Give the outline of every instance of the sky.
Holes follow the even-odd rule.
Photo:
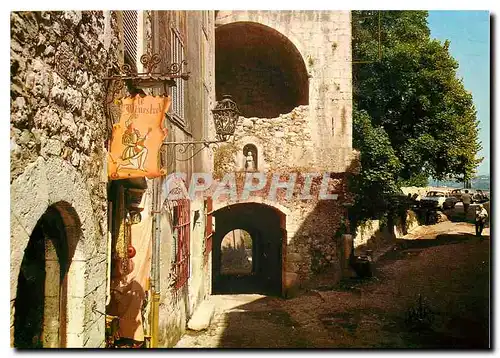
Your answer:
[[[450,40],[449,52],[459,63],[458,76],[463,78],[464,85],[467,90],[471,91],[480,125],[479,139],[482,143],[483,148],[479,153],[479,157],[484,157],[483,162],[477,167],[477,175],[483,175],[490,174],[490,46],[489,11],[429,11],[428,22],[432,37],[442,41]]]

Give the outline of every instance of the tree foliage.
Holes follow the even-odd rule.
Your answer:
[[[360,152],[361,169],[360,174],[352,178],[350,191],[356,193],[354,207],[350,210],[351,220],[354,229],[359,222],[365,219],[379,219],[389,210],[394,196],[399,190],[397,183],[398,175],[401,168],[400,162],[396,155],[394,150],[391,145],[389,137],[385,130],[381,126],[374,127],[368,114],[364,111],[353,110],[353,125],[356,129],[353,133],[353,144]]]
[[[431,39],[427,21],[427,11],[380,11],[380,34],[378,11],[353,11],[353,60],[367,63],[353,63],[353,98],[358,110],[365,111],[374,128],[382,127],[386,133],[391,146],[401,165],[397,174],[401,185],[422,184],[430,177],[441,179],[449,177],[469,179],[480,161],[475,157],[481,148],[478,138],[478,122],[471,94],[465,90],[462,80],[457,77],[458,62],[448,52],[449,43]],[[358,131],[359,122],[354,122],[354,134]],[[361,140],[356,145],[366,147]]]

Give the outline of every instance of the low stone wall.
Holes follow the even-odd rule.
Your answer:
[[[402,237],[416,228],[420,226],[417,219],[417,215],[413,210],[408,210],[406,217],[406,228],[403,228],[403,223],[401,219],[396,219],[392,226],[390,227],[379,220],[369,220],[360,226],[357,231],[354,241],[355,254],[359,255],[360,254],[367,250],[371,250],[375,252],[383,249],[395,243],[395,240]]]

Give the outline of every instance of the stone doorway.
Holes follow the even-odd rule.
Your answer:
[[[283,253],[286,246],[286,237],[284,227],[285,215],[275,208],[263,204],[253,203],[241,203],[222,208],[214,212],[216,228],[213,238],[213,261],[212,290],[213,294],[238,293],[258,293],[278,296],[282,294],[283,258]]]
[[[14,347],[21,348],[65,347],[67,335],[67,280],[69,265],[71,260],[68,245],[67,234],[63,218],[54,204],[48,208],[38,221],[30,236],[28,243],[26,247],[19,272],[14,310]]]

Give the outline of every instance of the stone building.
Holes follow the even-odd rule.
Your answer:
[[[106,153],[107,122],[103,105],[105,87],[102,79],[106,74],[107,64],[118,62],[119,45],[117,20],[108,12],[12,12],[11,17],[11,166],[10,184],[11,206],[11,344],[20,347],[100,347],[104,341],[105,317],[100,313],[105,311],[106,296],[107,220],[107,192]]]
[[[127,65],[135,72],[146,71],[140,59],[142,54],[157,52],[162,56],[159,71],[173,73],[172,63],[189,62],[189,81],[181,78],[171,79],[168,92],[174,102],[167,116],[168,141],[184,141],[209,137],[213,126],[208,121],[215,102],[213,12],[155,11],[66,11],[62,12],[12,12],[11,20],[11,345],[18,347],[104,347],[105,341],[106,313],[110,313],[118,291],[112,283],[126,250],[134,244],[143,256],[127,272],[128,283],[141,282],[134,294],[142,290],[144,308],[137,316],[145,314],[143,336],[151,335],[151,286],[155,283],[159,306],[156,345],[171,345],[180,337],[194,308],[210,292],[205,280],[210,257],[197,243],[205,241],[205,202],[169,202],[164,183],[166,178],[148,179],[110,180],[106,171],[112,126],[117,120],[113,100],[127,94],[127,90],[116,91],[107,79],[112,71]],[[161,163],[170,171],[183,171],[189,176],[193,169],[211,171],[210,154],[204,152],[189,160],[174,157],[176,148],[165,147]],[[162,231],[155,240],[160,241],[155,282],[150,281],[152,228]],[[185,221],[182,237],[176,231],[173,239],[171,218],[181,214]],[[136,338],[136,328],[121,332],[125,338]],[[130,317],[130,306],[120,319],[125,327]],[[146,94],[159,94],[146,89]]]
[[[259,254],[254,258],[256,274],[261,285],[257,290],[287,296],[295,288],[317,273],[332,270],[332,281],[341,278],[343,267],[343,239],[347,209],[350,199],[347,190],[347,176],[356,170],[357,156],[352,147],[352,83],[351,60],[351,20],[349,11],[218,11],[215,24],[216,68],[216,92],[218,97],[228,92],[240,108],[242,117],[234,136],[234,142],[221,147],[215,154],[215,173],[222,181],[225,174],[233,172],[242,177],[248,169],[247,161],[249,157],[254,171],[266,173],[267,185],[247,198],[233,200],[227,197],[214,203],[216,228],[214,235],[213,272],[216,291],[223,291],[226,278],[220,275],[220,242],[227,232],[236,229],[244,229],[250,233]],[[297,182],[297,187],[307,181],[308,173],[327,174],[332,200],[302,200],[296,187],[289,199],[283,195],[276,200],[269,200],[270,182],[275,174],[283,182]]]
[[[131,342],[146,342],[147,346],[171,347],[178,341],[197,308],[210,294],[240,287],[245,291],[287,296],[315,274],[332,268],[335,280],[342,274],[344,221],[348,203],[347,178],[357,165],[351,142],[351,28],[349,11],[67,11],[61,12],[12,12],[11,17],[11,345],[21,347],[104,347],[111,337],[104,332],[115,315],[120,323],[119,334]],[[115,180],[107,172],[113,126],[119,118],[117,99],[132,94],[160,96],[165,90],[173,101],[163,123],[169,132],[159,158],[166,176]],[[228,173],[234,173],[240,185],[248,173],[261,173],[268,179],[277,175],[283,183],[292,179],[316,192],[328,189],[330,200],[302,199],[295,188],[290,197],[269,183],[246,198],[213,200],[209,191],[188,200],[184,189],[198,180],[194,173],[211,173],[220,183]],[[225,93],[231,95],[242,113],[233,138],[213,151],[199,143],[216,138],[212,110]],[[221,274],[222,239],[233,230],[245,231],[246,245],[241,257],[251,258],[251,274],[235,277]],[[141,55],[156,53],[161,59],[155,71],[166,75],[160,88],[139,88],[129,81],[111,81],[110,73],[122,73],[125,67],[134,74],[148,72],[147,64],[141,61]],[[278,192],[277,201],[268,198],[270,188]]]

